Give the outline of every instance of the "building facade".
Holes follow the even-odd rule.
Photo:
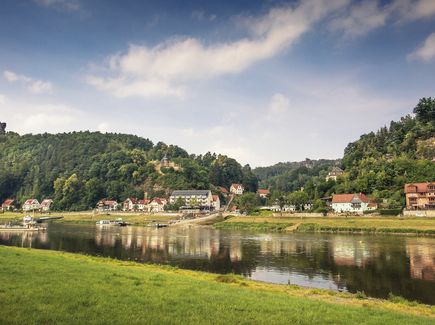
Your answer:
[[[435,182],[427,182],[425,183],[419,183],[405,184],[404,189],[406,197],[406,210],[435,210]]]
[[[336,178],[340,176],[344,173],[343,170],[341,168],[334,166],[332,169],[328,174],[325,179],[326,181],[331,180],[335,181],[338,179]]]
[[[51,211],[50,210],[51,206],[53,202],[53,200],[51,199],[45,199],[41,202],[40,206],[40,210],[43,212]]]
[[[369,202],[368,198],[364,194],[360,193],[358,194],[334,194],[332,198],[332,202],[331,206],[334,212],[339,213],[351,212],[352,213],[362,213],[369,210],[375,210],[377,207],[377,205]]]
[[[242,185],[240,184],[235,183],[231,185],[230,189],[230,193],[237,195],[242,195],[244,191],[244,189]]]
[[[116,211],[118,207],[118,205],[117,201],[113,200],[109,200],[103,199],[98,202],[96,208],[97,211]]]
[[[212,206],[213,200],[212,194],[210,190],[177,190],[172,193],[169,199],[171,204],[176,204],[177,200],[182,199],[185,203],[185,205],[189,206],[210,207]]]
[[[267,198],[267,197],[270,193],[271,192],[267,189],[258,189],[257,191],[257,195],[261,197],[262,198]]]
[[[38,210],[40,209],[40,204],[38,200],[36,199],[27,199],[23,205],[23,211],[26,212]]]

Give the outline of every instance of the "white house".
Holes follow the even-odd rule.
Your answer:
[[[163,198],[154,198],[148,205],[148,211],[151,212],[164,212],[164,208],[167,203],[167,200]]]
[[[23,205],[23,211],[27,212],[37,210],[41,209],[40,208],[40,204],[38,200],[36,199],[27,199]]]
[[[215,211],[219,210],[221,205],[220,204],[220,200],[218,195],[213,195],[212,197],[213,201],[212,202],[212,206]]]
[[[257,195],[262,198],[267,198],[267,197],[270,193],[271,192],[267,189],[258,189],[257,191]]]
[[[332,168],[332,169],[328,174],[325,179],[326,181],[331,180],[337,181],[337,177],[341,176],[344,172],[342,169],[336,166]]]
[[[376,209],[376,204],[370,203],[367,197],[364,194],[361,193],[357,194],[334,194],[332,198],[332,209],[337,213],[347,212],[358,213],[362,213],[365,211]]]
[[[213,198],[212,194],[210,190],[177,190],[172,193],[169,199],[171,204],[175,204],[180,197],[185,203],[188,206],[211,207],[213,202]]]
[[[242,195],[244,191],[244,189],[242,185],[241,184],[233,183],[230,188],[230,193],[232,193],[236,195]]]
[[[41,202],[40,206],[40,210],[44,212],[46,212],[50,210],[51,205],[53,202],[53,200],[51,199],[45,199]]]
[[[136,198],[130,197],[132,198],[127,198],[123,203],[123,211],[133,211],[137,209],[137,202],[138,202],[137,198]]]
[[[140,211],[148,211],[148,206],[151,201],[146,199],[142,199],[144,200],[138,200],[137,205],[137,210]]]
[[[1,207],[1,210],[4,211],[11,211],[15,209],[15,200],[13,199],[6,199],[3,203]]]
[[[117,201],[104,199],[102,200],[98,201],[96,209],[99,211],[116,211],[118,206],[118,205]]]

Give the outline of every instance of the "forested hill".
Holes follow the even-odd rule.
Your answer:
[[[260,179],[260,187],[267,188],[284,192],[290,192],[298,190],[302,187],[304,187],[308,180],[315,181],[319,178],[325,178],[328,172],[333,166],[340,165],[341,161],[340,159],[334,160],[328,160],[324,159],[316,160],[306,159],[305,161],[297,162],[281,162],[269,167],[258,167],[253,170],[254,174]]]
[[[232,182],[243,183],[248,190],[256,191],[258,182],[248,165],[243,167],[235,160],[226,156],[208,153],[200,156],[190,155],[182,148],[160,142],[154,145],[150,140],[131,135],[117,134],[102,134],[98,132],[78,132],[57,134],[21,135],[11,132],[0,137],[0,200],[10,197],[15,198],[22,204],[25,199],[33,197],[40,200],[49,197],[54,199],[55,208],[60,209],[78,210],[92,208],[100,198],[108,198],[122,200],[130,196],[143,197],[145,189],[150,196],[167,195],[172,189],[215,189],[215,186],[224,186],[228,188]],[[160,167],[160,161],[165,155],[169,160],[169,167]]]
[[[408,115],[381,128],[377,131],[362,135],[359,140],[351,143],[345,148],[343,158],[339,160],[320,160],[316,161],[307,159],[303,162],[280,163],[273,166],[257,168],[252,171],[260,178],[260,185],[268,188],[274,192],[279,192],[274,197],[280,196],[282,192],[289,192],[299,190],[303,187],[308,199],[312,200],[335,193],[349,193],[362,192],[392,208],[404,206],[403,184],[411,182],[418,182],[435,181],[435,99],[429,98],[422,98],[413,110],[414,115]],[[344,170],[344,174],[335,181],[324,179],[327,173],[335,164]]]

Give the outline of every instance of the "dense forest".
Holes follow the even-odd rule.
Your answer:
[[[260,185],[269,188],[272,192],[271,203],[284,196],[294,202],[295,192],[303,188],[302,194],[298,193],[300,201],[317,201],[317,207],[322,204],[317,200],[335,193],[351,193],[362,192],[368,194],[376,201],[389,208],[400,208],[404,206],[403,184],[411,182],[418,182],[435,181],[435,99],[429,98],[422,98],[414,109],[412,115],[408,115],[381,128],[377,131],[362,135],[359,140],[351,143],[345,148],[343,158],[339,160],[322,160],[316,161],[307,159],[303,162],[283,163],[268,167],[257,168],[253,170],[260,180]],[[331,180],[327,181],[325,177],[332,166],[339,166],[345,171],[336,181]]]
[[[77,210],[93,208],[99,199],[104,198],[123,200],[131,195],[142,199],[146,190],[149,196],[167,195],[174,189],[210,189],[215,190],[215,186],[223,186],[227,188],[234,182],[242,183],[249,190],[256,192],[258,181],[248,165],[242,166],[235,160],[226,156],[208,153],[204,155],[190,155],[182,148],[160,142],[154,145],[150,140],[131,135],[117,134],[102,134],[98,132],[78,132],[58,134],[20,135],[9,131],[6,135],[0,136],[0,200],[10,197],[16,198],[21,204],[28,198],[54,198],[54,209]],[[170,166],[161,166],[160,161],[165,156],[170,160]]]

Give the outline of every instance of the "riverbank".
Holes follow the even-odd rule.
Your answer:
[[[303,288],[289,285],[276,285],[250,281],[234,275],[220,275],[190,271],[164,266],[150,265],[51,251],[35,250],[0,246],[0,277],[3,283],[0,289],[1,312],[0,323],[9,324],[85,323],[90,324],[122,324],[126,323],[169,324],[267,324],[299,323],[304,324],[323,323],[346,324],[354,323],[375,324],[431,324],[435,318],[435,308],[408,302],[395,298],[395,302],[376,299],[367,299],[363,294],[355,295],[324,290]]]
[[[359,233],[406,234],[435,236],[435,218],[386,217],[370,217],[366,216],[360,217],[333,217],[313,218],[277,217],[230,217],[223,222],[217,223],[213,226],[218,229],[249,230],[280,231],[309,232],[336,232]]]
[[[82,224],[94,224],[100,220],[114,220],[118,218],[122,218],[126,222],[133,225],[147,225],[151,223],[155,223],[162,222],[166,223],[172,220],[180,219],[180,215],[176,214],[151,214],[133,213],[117,212],[117,211],[106,213],[95,213],[92,211],[84,211],[82,212],[52,212],[50,216],[62,216],[65,218],[55,221],[60,222]],[[27,214],[15,212],[8,212],[0,214],[0,224],[13,221],[22,221],[22,218]],[[46,213],[36,213],[34,217],[36,219],[43,216],[49,216]]]

